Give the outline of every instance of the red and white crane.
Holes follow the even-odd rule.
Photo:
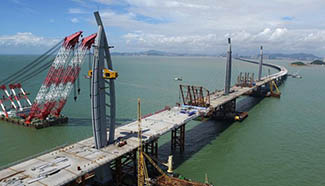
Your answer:
[[[50,69],[46,78],[39,91],[31,108],[29,115],[25,121],[27,124],[31,123],[32,119],[36,117],[37,118],[43,120],[47,118],[50,113],[58,117],[66,102],[68,96],[75,82],[79,75],[80,70],[85,58],[86,54],[90,49],[95,40],[97,34],[91,35],[85,38],[79,44],[79,38],[82,32],[80,31],[65,38],[63,43]]]
[[[79,38],[83,31],[79,31],[65,38],[63,43],[56,57],[49,70],[48,74],[45,79],[35,99],[30,111],[29,115],[26,119],[25,123],[29,124],[33,118],[37,117],[41,119],[45,119],[45,117],[49,111],[51,107],[53,107],[54,103],[52,102],[46,101],[46,95],[57,85],[55,85],[59,80],[64,70],[65,66],[69,59],[72,55],[75,48],[79,40]]]
[[[74,85],[79,76],[80,71],[85,59],[85,57],[89,52],[94,42],[97,35],[96,33],[84,38],[79,42],[80,38],[82,35],[82,30],[66,37],[56,45],[32,62],[24,66],[17,72],[9,76],[0,82],[2,85],[0,87],[0,109],[1,109],[0,114],[6,117],[13,115],[25,118],[25,123],[30,124],[34,118],[42,120],[46,119],[50,114],[57,117],[60,117],[61,112]],[[40,88],[33,103],[32,104],[28,97],[28,93],[22,88],[21,82],[27,82],[36,75],[49,68],[47,75]],[[54,54],[57,52],[54,60],[44,63],[44,61]],[[10,91],[7,90],[6,84],[9,84]]]
[[[54,99],[56,102],[56,104],[52,112],[53,115],[58,117],[60,114],[75,83],[75,82],[79,75],[82,66],[85,60],[85,57],[87,53],[90,49],[92,45],[95,41],[97,34],[95,33],[83,39],[74,56],[68,66],[62,78],[61,82],[54,93]]]

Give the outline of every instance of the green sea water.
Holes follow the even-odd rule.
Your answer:
[[[251,107],[248,118],[242,122],[229,123],[212,121],[201,122],[193,121],[187,124],[185,154],[178,153],[174,154],[176,172],[197,181],[204,181],[204,174],[208,175],[210,181],[216,185],[231,186],[276,185],[291,186],[312,186],[325,185],[325,147],[324,143],[325,129],[324,123],[325,97],[325,88],[323,84],[325,68],[321,66],[299,67],[292,67],[288,65],[289,61],[267,61],[286,66],[290,72],[299,71],[304,79],[295,79],[289,78],[280,88],[282,94],[281,99],[271,98],[265,98],[257,104],[251,104],[251,98],[241,100],[241,105]],[[211,90],[220,89],[224,86],[225,66],[225,59],[212,57],[129,57],[113,56],[113,65],[115,70],[119,72],[119,76],[116,81],[117,103],[117,120],[119,124],[130,122],[136,118],[136,101],[139,96],[142,101],[142,110],[143,114],[157,111],[167,105],[173,105],[179,101],[178,83],[187,84],[201,85]],[[89,81],[83,78],[89,68],[86,63],[81,74],[81,92],[76,103],[70,98],[62,113],[70,117],[68,125],[57,126],[38,130],[15,125],[0,121],[0,166],[2,166],[64,144],[69,144],[88,137],[92,135],[90,116]],[[0,74],[2,78],[14,72],[32,60],[35,56],[0,56]],[[233,60],[233,65],[232,84],[240,72],[253,72],[257,74],[258,66]],[[34,97],[47,73],[42,73],[22,85]],[[170,151],[170,134],[166,134],[159,139],[160,151],[159,158],[166,161]],[[174,81],[174,77],[182,77],[184,82]],[[268,69],[264,68],[262,73],[267,74]]]

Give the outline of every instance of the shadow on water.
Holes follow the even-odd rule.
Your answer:
[[[229,128],[234,122],[232,121],[216,121],[211,119],[206,121],[199,123],[194,127],[186,131],[185,136],[185,149],[184,153],[179,153],[179,149],[173,153],[174,168],[176,168],[184,162],[192,157],[192,156],[214,140],[223,132]],[[245,97],[245,98],[237,102],[237,111],[248,111],[260,102],[263,98]],[[171,149],[171,143],[170,141],[161,145],[159,148],[159,159],[166,161],[169,155],[172,154]]]

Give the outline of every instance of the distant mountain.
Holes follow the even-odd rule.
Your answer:
[[[321,58],[312,54],[302,53],[285,54],[279,53],[275,53],[273,54],[264,54],[265,57],[269,59],[287,59],[304,60],[310,60],[321,59]]]
[[[177,54],[160,51],[154,50],[147,50],[149,51],[140,52],[140,55],[156,56],[164,56],[173,55],[177,55]]]
[[[147,50],[149,51],[137,52],[113,52],[112,55],[125,56],[217,56],[226,57],[226,53],[225,53],[218,55],[197,54],[179,53],[166,52],[162,51],[154,50]],[[264,58],[267,59],[287,59],[302,60],[306,60],[313,61],[311,60],[321,59],[321,58],[312,54],[302,53],[287,54],[277,53],[271,53],[269,54],[264,54]],[[254,59],[259,58],[259,55],[251,56],[235,54],[233,54],[234,59],[235,58],[237,57],[249,59],[249,58]]]
[[[213,56],[211,55],[200,54],[196,54],[178,53],[167,52],[155,50],[147,50],[149,51],[137,52],[113,52],[112,55],[123,56]]]
[[[149,51],[137,52],[113,52],[112,55],[127,56],[175,56],[184,55],[182,54],[178,54],[166,52],[154,50],[147,50]]]

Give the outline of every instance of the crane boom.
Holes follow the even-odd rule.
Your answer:
[[[141,119],[141,103],[139,97],[138,100],[138,117],[138,139],[139,143],[138,152],[138,186],[143,186],[144,184],[146,173],[145,163],[143,154],[142,139]]]
[[[56,107],[52,110],[52,114],[58,117],[60,114],[75,83],[75,82],[79,75],[82,66],[85,60],[84,60],[87,53],[90,49],[92,45],[95,41],[97,34],[95,33],[83,39],[82,42],[67,68],[67,69],[63,77],[61,82],[57,88],[53,93],[54,98],[53,98],[56,102]]]
[[[52,65],[49,70],[48,74],[45,79],[39,91],[31,108],[31,110],[28,117],[26,118],[25,122],[26,124],[30,124],[32,119],[36,117],[43,119],[46,117],[55,104],[53,101],[46,101],[46,96],[55,86],[59,81],[64,70],[65,66],[69,61],[70,58],[73,53],[74,49],[77,44],[79,40],[79,38],[83,31],[79,31],[65,38],[63,43]]]

